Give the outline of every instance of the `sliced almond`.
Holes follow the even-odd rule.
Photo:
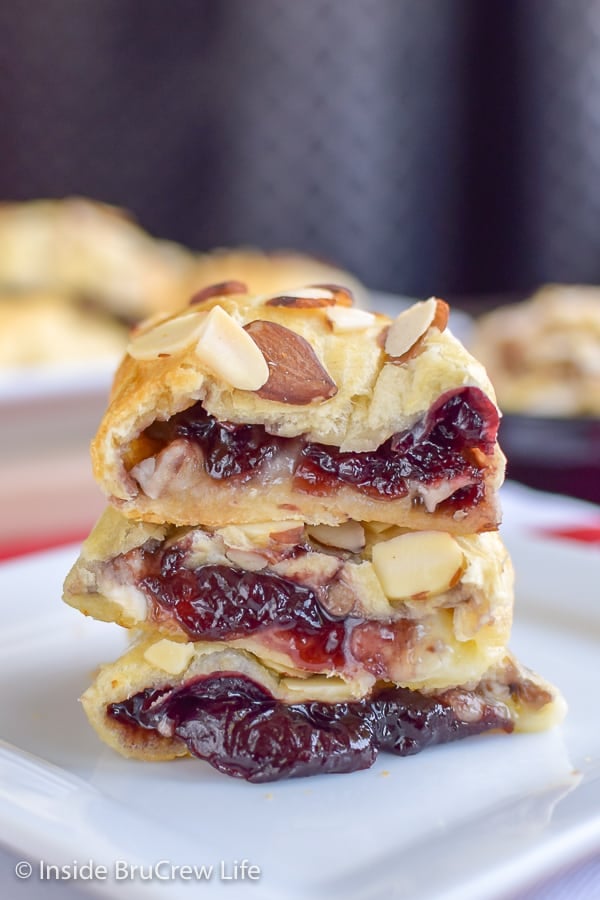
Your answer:
[[[373,545],[372,560],[378,578],[387,597],[392,600],[415,598],[424,598],[443,592],[458,582],[466,564],[463,552],[454,538],[446,532],[432,531],[407,533]]]
[[[262,398],[287,404],[304,405],[316,400],[327,400],[337,393],[337,387],[319,360],[310,344],[300,335],[290,329],[273,322],[256,320],[245,326],[245,330],[261,351],[268,365],[269,375],[268,380],[255,392]]]
[[[385,343],[385,350],[388,355],[395,358],[402,358],[411,351],[424,336],[431,327],[437,327],[440,331],[444,330],[448,322],[449,306],[443,301],[433,297],[427,300],[415,304],[398,315],[389,328]]]
[[[145,650],[144,655],[145,660],[151,665],[156,667],[170,674],[176,675],[182,673],[189,665],[194,655],[194,646],[192,642],[183,643],[171,641],[167,639],[162,639],[151,645]]]
[[[268,561],[264,556],[257,552],[248,550],[241,550],[233,548],[226,550],[226,557],[235,565],[247,571],[259,571],[267,567]]]
[[[265,548],[272,540],[278,543],[295,544],[301,540],[304,532],[304,524],[295,520],[284,520],[279,522],[273,521],[268,522],[226,526],[216,531],[222,537],[227,547],[248,550],[252,550],[258,547]]]
[[[226,296],[236,294],[244,294],[248,293],[248,287],[244,282],[233,280],[227,281],[207,286],[196,292],[189,301],[189,306],[197,305],[216,296]]]
[[[308,287],[296,290],[289,290],[284,294],[269,298],[265,301],[265,305],[275,307],[282,307],[298,309],[318,308],[330,306],[334,305],[336,301],[334,293],[329,287]]]
[[[254,391],[266,384],[269,377],[269,368],[260,348],[239,323],[217,304],[205,316],[196,347],[196,353],[204,365],[213,373],[233,387],[242,390]]]
[[[300,289],[287,291],[284,295],[272,297],[265,301],[266,305],[271,306],[302,309],[336,306],[351,307],[353,303],[353,294],[349,289],[335,284],[319,284]]]
[[[362,331],[374,324],[375,320],[375,316],[371,313],[357,308],[351,308],[337,306],[326,308],[325,315],[332,324],[334,332],[345,333],[345,332]]]
[[[107,584],[103,591],[108,600],[120,606],[123,611],[123,617],[127,619],[129,623],[137,623],[145,621],[148,615],[148,607],[146,598],[142,591],[133,585],[116,583]]]
[[[126,350],[132,358],[145,361],[155,359],[164,356],[168,357],[184,350],[197,339],[205,323],[206,313],[192,312],[163,321],[140,334],[135,335]]]
[[[344,564],[337,556],[314,551],[291,556],[280,560],[272,565],[272,569],[275,573],[295,582],[314,589],[329,587],[338,575]]]
[[[131,328],[130,333],[131,341],[138,338],[141,335],[153,329],[159,324],[175,317],[172,312],[157,312],[137,323]]]
[[[348,307],[353,306],[354,298],[352,291],[348,288],[335,284],[317,284],[310,287],[329,290],[334,294],[335,303],[340,306]]]
[[[311,675],[309,678],[285,677],[281,679],[280,689],[286,692],[288,700],[293,703],[298,702],[316,701],[326,703],[340,703],[364,696],[372,686],[369,680],[360,676],[353,681],[346,681],[340,677],[334,676]]]
[[[362,526],[359,522],[349,521],[340,525],[334,526],[324,524],[315,526],[311,526],[307,528],[309,535],[318,542],[325,545],[357,553],[365,547],[365,534]]]
[[[295,525],[285,529],[279,529],[271,532],[270,537],[275,543],[293,545],[300,543],[304,535],[304,525],[296,523]]]
[[[365,526],[367,529],[375,534],[379,534],[395,526],[391,525],[393,524],[373,521],[365,523]]]

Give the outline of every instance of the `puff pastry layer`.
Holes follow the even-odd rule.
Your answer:
[[[205,641],[251,652],[274,670],[301,677],[311,673],[333,676],[363,691],[378,679],[414,688],[445,688],[476,679],[503,656],[512,620],[512,566],[497,533],[455,537],[439,532],[408,533],[394,527],[377,532],[352,522],[360,545],[349,551],[323,541],[343,543],[349,525],[323,530],[295,522],[229,526],[215,530],[134,524],[109,509],[85,543],[81,555],[65,581],[65,601],[88,615],[179,641]]]
[[[529,670],[523,668],[508,653],[479,680],[452,690],[431,692],[394,690],[376,684],[362,701],[349,699],[345,689],[317,675],[304,679],[290,678],[268,668],[249,652],[192,643],[179,672],[167,671],[148,662],[154,643],[146,638],[115,663],[103,667],[92,686],[83,695],[82,702],[88,718],[101,739],[123,755],[145,760],[165,760],[188,755],[199,756],[226,773],[257,782],[324,771],[342,772],[370,766],[380,748],[405,756],[429,745],[492,729],[534,731],[550,727],[561,721],[565,711],[564,702],[555,689]],[[389,728],[381,727],[381,717],[399,709],[402,721],[394,720]],[[220,681],[227,694],[218,694]],[[247,690],[240,704],[240,688]],[[375,719],[368,716],[373,709],[377,711]]]
[[[407,354],[393,358],[384,350],[390,319],[372,315],[355,329],[332,321],[331,311],[344,293],[324,291],[323,301],[307,308],[297,295],[289,304],[276,297],[214,296],[181,312],[181,328],[171,320],[151,323],[133,340],[130,353],[136,354],[136,341],[148,344],[148,329],[178,332],[178,347],[141,359],[128,354],[116,374],[110,405],[91,448],[95,475],[110,501],[127,516],[157,523],[221,525],[299,518],[311,523],[337,524],[348,519],[385,522],[413,528],[436,528],[466,534],[497,528],[500,517],[496,494],[504,474],[504,458],[496,442],[497,414],[493,390],[482,366],[473,359],[449,331],[430,326]],[[196,339],[203,319],[216,308],[235,328],[254,339],[268,363],[268,382],[257,390],[239,390],[226,379],[243,347],[223,340],[216,361]],[[207,465],[206,422],[223,437],[259,446],[258,455],[241,473]],[[457,408],[451,439],[437,419],[448,407]],[[371,463],[383,470],[377,489]],[[355,477],[351,471],[357,460],[364,472]],[[189,344],[179,334],[184,326],[190,330]],[[474,421],[481,425],[479,437],[474,437]],[[342,315],[361,312],[343,306]],[[324,473],[334,473],[323,486]]]

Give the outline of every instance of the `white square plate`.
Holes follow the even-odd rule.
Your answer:
[[[116,658],[126,643],[119,627],[88,620],[60,602],[62,580],[77,552],[73,547],[12,561],[0,567],[0,595],[2,602],[0,733],[7,743],[0,747],[0,828],[6,844],[24,858],[70,865],[90,861],[108,868],[108,878],[94,882],[93,889],[109,895],[188,897],[202,889],[211,896],[325,900],[369,900],[399,897],[467,900],[498,897],[583,855],[600,844],[600,731],[598,720],[598,666],[600,554],[589,548],[513,535],[508,541],[517,571],[517,614],[512,645],[519,657],[562,688],[571,707],[564,727],[539,735],[488,735],[433,749],[403,760],[382,753],[374,769],[345,776],[326,776],[258,786],[227,778],[195,759],[155,764],[122,759],[96,740],[77,701],[99,662]],[[152,880],[114,879],[116,861],[150,867],[163,860]],[[171,873],[170,865],[213,866],[209,882],[187,881]],[[236,859],[261,867],[260,881],[221,878],[233,874]]]

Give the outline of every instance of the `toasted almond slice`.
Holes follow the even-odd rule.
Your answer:
[[[268,561],[264,556],[257,552],[249,550],[243,550],[232,548],[226,550],[226,557],[235,565],[247,571],[259,571],[263,569],[268,565]]]
[[[279,544],[289,544],[294,545],[300,543],[301,540],[304,534],[304,527],[303,523],[296,523],[296,524],[286,529],[281,529],[275,530],[270,533],[271,540]]]
[[[293,544],[299,543],[303,536],[304,530],[303,522],[296,520],[283,520],[279,522],[274,521],[226,526],[216,531],[222,537],[227,547],[233,547],[239,549],[252,550],[258,547],[266,547],[272,540],[278,543]]]
[[[354,552],[358,552],[364,548],[365,544],[365,534],[362,526],[359,522],[349,521],[336,526],[322,524],[308,527],[307,530],[310,536],[320,543],[329,546]]]
[[[221,307],[217,305],[205,316],[196,347],[196,353],[204,365],[213,373],[233,387],[242,390],[254,391],[262,387],[269,378],[269,368],[261,350],[240,324]]]
[[[414,348],[419,341],[431,327],[436,327],[442,332],[448,323],[449,306],[443,301],[433,297],[425,301],[416,303],[398,315],[388,330],[385,345],[385,351],[389,356],[397,358],[402,357]]]
[[[226,296],[236,294],[244,294],[248,293],[248,286],[243,282],[235,280],[230,280],[207,286],[199,290],[190,298],[189,303],[190,306],[201,304],[207,300],[217,296]]]
[[[325,314],[331,323],[334,331],[340,333],[364,330],[372,325],[375,321],[375,317],[372,313],[356,308],[351,308],[339,306],[326,308]]]
[[[170,674],[176,675],[182,673],[189,665],[194,655],[194,645],[190,642],[183,643],[171,641],[167,639],[161,639],[147,648],[144,652],[144,658],[151,665],[156,667]]]
[[[312,288],[318,288],[332,291],[334,296],[335,304],[339,306],[352,307],[354,300],[353,292],[348,288],[340,285],[328,283],[328,284],[311,285]]]
[[[446,532],[432,531],[407,533],[373,545],[372,560],[378,578],[387,597],[392,600],[415,598],[424,598],[443,592],[458,582],[466,564],[462,550],[454,538]]]
[[[136,359],[145,361],[159,358],[163,356],[167,357],[180,352],[194,342],[201,332],[206,317],[206,313],[192,312],[163,321],[148,330],[134,336],[127,348],[129,355]]]
[[[298,309],[318,308],[330,306],[334,305],[336,301],[334,293],[329,287],[308,287],[286,291],[284,294],[271,297],[265,300],[265,305],[275,307],[282,307]]]
[[[268,380],[256,392],[262,398],[283,403],[297,405],[305,405],[313,401],[329,399],[337,393],[337,387],[319,360],[314,350],[306,339],[290,329],[271,321],[256,320],[245,326],[245,330],[261,351],[268,365],[269,373]]]
[[[354,298],[351,291],[347,288],[334,284],[319,284],[288,291],[284,294],[264,299],[265,305],[298,309],[320,308],[333,306],[352,307]]]

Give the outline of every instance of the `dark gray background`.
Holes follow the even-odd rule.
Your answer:
[[[523,291],[544,280],[599,281],[600,273],[600,2],[593,0],[229,0],[8,0],[0,6],[0,200],[79,193],[129,207],[148,230],[201,248],[240,243],[302,249],[350,267],[373,287],[417,295]]]

